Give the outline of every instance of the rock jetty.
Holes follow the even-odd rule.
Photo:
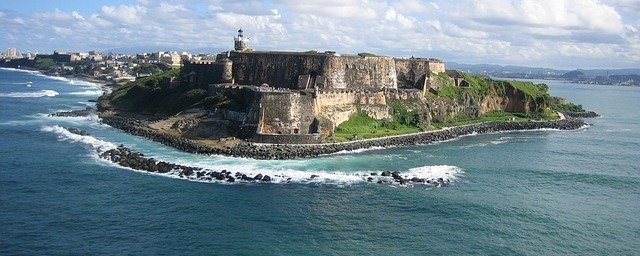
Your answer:
[[[102,116],[102,122],[116,128],[135,135],[144,137],[152,140],[190,153],[205,154],[212,154],[260,159],[291,159],[315,157],[345,151],[375,147],[407,146],[425,144],[448,140],[471,134],[484,134],[505,131],[545,129],[573,130],[585,126],[585,121],[569,117],[561,120],[549,121],[503,122],[492,122],[453,127],[440,130],[362,140],[337,143],[315,144],[266,144],[243,142],[233,147],[212,147],[203,145],[194,141],[179,137],[160,133],[146,127],[146,125],[134,119],[116,116]]]
[[[163,161],[158,161],[153,158],[147,158],[143,154],[121,145],[105,151],[97,151],[99,157],[124,167],[146,172],[162,174],[172,174],[185,179],[201,181],[220,182],[232,183],[237,182],[268,183],[274,180],[272,176],[262,174],[252,175],[247,173],[237,172],[233,173],[227,170],[214,170],[171,163]],[[420,184],[431,185],[435,187],[440,187],[447,186],[451,180],[440,178],[436,179],[432,179],[417,177],[410,177],[399,172],[393,172],[385,171],[381,173],[374,172],[367,175],[362,175],[362,180],[372,183],[394,185],[409,185]],[[84,136],[90,135],[85,131],[71,127],[65,127],[66,130],[72,133]],[[312,173],[307,180],[310,181],[320,178],[320,176]],[[291,180],[291,178],[275,175],[287,182]]]
[[[54,117],[85,117],[90,115],[94,115],[97,113],[95,109],[90,107],[86,107],[84,110],[80,110],[64,111],[58,112],[51,114],[49,114],[49,116]]]

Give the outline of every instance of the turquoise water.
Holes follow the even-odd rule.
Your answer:
[[[44,114],[62,110],[81,109],[100,93],[100,88],[88,83],[50,78],[33,73],[2,69],[0,75],[0,255],[27,254],[169,254],[352,255],[425,254],[448,255],[473,254],[526,255],[589,254],[640,255],[640,88],[581,85],[548,81],[552,94],[565,97],[599,113],[603,117],[588,120],[593,126],[575,131],[528,131],[466,137],[433,145],[350,152],[308,160],[266,161],[186,154],[156,143],[125,134],[98,123],[96,118],[50,118]],[[121,143],[158,159],[192,165],[267,174],[276,174],[291,178],[290,182],[281,179],[272,184],[226,184],[194,182],[173,177],[148,174],[118,167],[96,158],[94,148],[107,148]],[[384,170],[410,172],[453,179],[450,186],[438,189],[426,186],[398,187],[362,182],[363,173]],[[90,132],[90,137],[72,136],[59,127],[77,127]],[[311,174],[320,175],[320,179],[307,180]]]

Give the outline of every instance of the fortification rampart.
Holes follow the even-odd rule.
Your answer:
[[[323,75],[326,79],[326,88],[337,89],[352,89],[356,90],[369,89],[392,88],[397,88],[396,71],[393,58],[389,57],[371,57],[349,56],[330,56],[327,60],[324,70]]]

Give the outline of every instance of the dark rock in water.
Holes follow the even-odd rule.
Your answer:
[[[90,134],[85,131],[76,128],[70,127],[64,127],[64,129],[65,129],[71,133],[83,136],[87,136]]]
[[[373,178],[372,177],[368,177],[367,180],[368,182],[372,182],[373,180]]]
[[[235,178],[234,177],[230,177],[226,180],[229,182],[235,182]]]
[[[439,178],[436,180],[440,183],[444,183],[444,179],[443,178]]]
[[[254,180],[253,178],[249,177],[245,174],[242,174],[241,179],[243,180],[250,181]]]
[[[259,174],[255,176],[254,179],[257,180],[262,180],[263,176],[262,174]]]
[[[410,180],[413,182],[420,182],[421,179],[417,178],[418,177],[414,177]]]
[[[563,112],[562,112],[565,116],[577,118],[590,118],[599,117],[600,115],[593,111],[587,111],[577,112],[569,111],[565,111]]]
[[[312,175],[311,174],[310,179],[314,179],[319,177],[319,175],[314,175],[316,174]]]
[[[214,177],[218,180],[225,180],[226,177],[224,175],[220,174],[216,177]]]
[[[405,185],[409,183],[409,180],[407,179],[403,179],[399,180],[399,181],[401,185]]]
[[[270,182],[272,180],[270,176],[266,175],[262,178],[262,181],[266,182]]]
[[[383,171],[381,175],[382,176],[391,176],[391,173],[388,171]]]
[[[66,111],[58,112],[51,114],[49,114],[49,116],[58,117],[83,117],[88,116],[92,114],[96,114],[96,110],[90,107],[87,107],[83,110],[78,110]]]
[[[375,172],[370,173],[371,176],[375,176],[378,174]]]
[[[241,177],[242,177],[243,174],[239,172],[236,172],[235,175],[236,178]]]

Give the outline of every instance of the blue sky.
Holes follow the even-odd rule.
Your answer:
[[[54,50],[71,51],[103,50],[128,47],[175,49],[231,49],[232,37],[238,28],[243,28],[252,39],[251,46],[258,50],[332,50],[343,53],[370,52],[387,55],[404,56],[438,57],[450,61],[465,63],[509,64],[558,68],[619,68],[640,66],[640,0],[460,0],[456,1],[386,0],[248,0],[176,0],[172,1],[152,0],[64,0],[56,1],[34,0],[3,0],[0,9],[0,48],[14,47],[21,51],[46,52]]]

